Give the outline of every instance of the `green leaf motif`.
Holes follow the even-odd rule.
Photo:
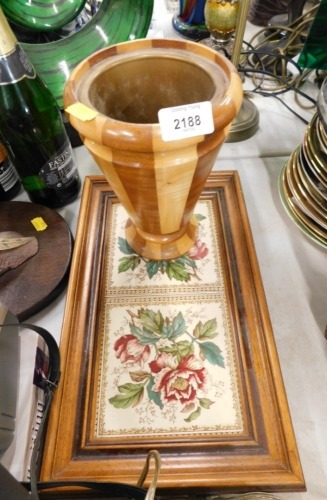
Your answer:
[[[167,262],[167,267],[166,271],[167,275],[170,280],[174,279],[178,281],[187,282],[191,279],[190,275],[185,268],[185,265],[179,262],[173,261],[174,260]]]
[[[162,264],[158,261],[153,261],[151,260],[146,263],[146,270],[148,275],[150,279],[157,274],[160,269],[160,264]]]
[[[201,407],[198,407],[197,410],[196,410],[190,414],[188,418],[185,419],[186,422],[191,422],[198,418],[200,416],[201,412]]]
[[[214,404],[214,401],[212,401],[207,398],[200,398],[199,401],[201,407],[205,409],[209,409],[212,404]]]
[[[149,373],[142,370],[141,370],[133,372],[131,371],[130,370],[129,374],[131,378],[134,382],[141,382],[146,380],[150,377]]]
[[[200,320],[198,323],[195,328],[193,333],[194,337],[198,339],[198,340],[202,340],[215,338],[218,334],[217,329],[217,322],[215,318],[207,321],[203,324]]]
[[[164,406],[161,400],[160,392],[157,392],[152,390],[154,385],[154,378],[152,375],[149,380],[149,382],[147,386],[147,392],[149,399],[155,403],[156,405],[160,407],[160,409],[163,409]]]
[[[127,255],[135,255],[135,251],[130,247],[126,239],[119,237],[118,240],[118,245],[121,252]]]
[[[135,255],[136,256],[128,257],[124,257],[120,259],[119,260],[120,263],[118,268],[118,272],[120,273],[128,271],[130,269],[133,271],[138,267],[141,261],[140,257]]]
[[[163,316],[162,315],[160,311],[156,312],[150,309],[140,309],[138,312],[138,316],[141,322],[144,329],[154,332],[161,335],[164,322]]]
[[[147,344],[155,345],[160,339],[160,337],[153,332],[148,330],[139,328],[139,327],[132,323],[130,323],[130,331],[138,340],[142,345],[149,345]]]
[[[193,343],[186,340],[185,341],[181,341],[174,344],[173,346],[169,347],[164,347],[160,349],[160,352],[164,352],[169,353],[176,357],[179,363],[182,359],[184,359],[194,353],[194,345]]]
[[[116,408],[121,409],[125,409],[130,407],[134,407],[140,404],[143,398],[144,392],[144,388],[143,384],[136,384],[128,383],[118,387],[119,394],[109,399],[109,403],[113,405]]]
[[[176,263],[181,264],[185,267],[189,266],[190,267],[194,269],[198,268],[197,267],[197,265],[194,259],[192,259],[186,254],[185,254],[180,257],[176,259],[175,260]]]
[[[206,217],[200,214],[194,214],[194,215],[198,222],[200,222],[206,219]]]
[[[185,333],[186,329],[186,325],[185,320],[181,312],[179,312],[177,316],[172,320],[174,321],[168,323],[166,322],[163,326],[162,330],[162,334],[163,338],[170,339],[168,340],[174,341],[179,337]]]
[[[197,265],[196,261],[188,256],[188,254],[185,254],[175,259],[166,261],[157,261],[144,259],[145,263],[145,267],[148,277],[151,279],[160,272],[167,275],[170,280],[175,280],[183,282],[188,282],[191,280],[191,276],[187,269],[188,268],[193,269],[197,269]],[[129,270],[134,270],[139,266],[142,261],[132,248],[128,244],[126,239],[119,237],[118,240],[118,245],[121,252],[131,257],[121,258],[118,270],[120,274]],[[198,215],[198,220],[202,220],[206,218]]]
[[[221,351],[219,347],[215,344],[211,342],[204,342],[200,344],[200,350],[201,356],[205,359],[206,359],[213,365],[217,365],[223,368],[225,367],[224,360],[223,356],[221,355]]]

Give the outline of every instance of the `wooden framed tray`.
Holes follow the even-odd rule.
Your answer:
[[[164,495],[176,490],[179,494],[254,491],[302,491],[305,487],[265,297],[238,174],[234,171],[211,173],[195,212],[199,225],[198,241],[187,255],[170,262],[153,262],[135,255],[123,236],[127,215],[103,177],[86,177],[81,205],[61,339],[62,377],[51,412],[41,473],[41,480],[88,479],[136,484],[148,449],[158,449],[163,457],[159,482],[160,493]]]

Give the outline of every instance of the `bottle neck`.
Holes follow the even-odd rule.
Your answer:
[[[9,85],[20,81],[25,78],[34,79],[36,76],[35,70],[17,40],[0,6],[0,86]]]
[[[17,43],[17,40],[4,14],[0,6],[0,56],[4,56],[10,53],[15,50],[15,47]]]

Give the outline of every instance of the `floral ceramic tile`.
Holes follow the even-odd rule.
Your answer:
[[[175,299],[172,304],[169,298],[154,299],[115,301],[106,306],[105,330],[103,337],[99,387],[96,437],[123,435],[163,436],[168,433],[200,435],[240,433],[243,427],[232,339],[229,335],[229,325],[224,299],[194,296]]]
[[[169,262],[155,262],[144,259],[135,254],[124,238],[126,213],[120,204],[113,204],[110,220],[110,240],[107,251],[107,260],[101,341],[95,431],[95,438],[107,438],[152,436],[159,439],[172,434],[183,437],[189,435],[219,436],[240,434],[244,431],[235,348],[226,299],[220,254],[212,205],[212,201],[200,200],[196,212],[199,223],[199,236],[196,244],[187,255]]]
[[[136,254],[129,246],[124,236],[126,220],[126,212],[120,204],[113,204],[112,209],[112,215],[110,219],[110,239],[108,251],[107,270],[108,280],[105,294],[112,295],[139,290],[151,289],[151,294],[155,289],[162,290],[168,287],[169,290],[180,288],[185,291],[190,289],[197,290],[202,289],[209,290],[209,287],[216,290],[223,287],[222,268],[219,253],[216,242],[216,230],[212,202],[201,200],[198,204],[195,213],[199,226],[198,239],[195,246],[185,255],[177,259],[162,262],[146,259]]]

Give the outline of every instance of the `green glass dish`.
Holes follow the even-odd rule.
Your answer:
[[[103,0],[99,9],[90,21],[78,31],[65,38],[53,42],[36,44],[26,43],[20,43],[35,68],[54,96],[60,108],[63,108],[63,92],[65,84],[73,68],[85,58],[96,51],[111,45],[127,41],[146,37],[152,17],[153,7],[153,0],[116,0]]]
[[[327,16],[327,0],[321,0],[310,30],[299,58],[298,63],[301,67],[312,69],[327,70],[327,57],[326,52],[327,34],[326,30]]]
[[[60,0],[0,0],[0,4],[4,13],[8,19],[23,27],[38,31],[46,31],[55,30],[63,27],[76,18],[83,8],[87,0],[68,0],[64,1]]]

